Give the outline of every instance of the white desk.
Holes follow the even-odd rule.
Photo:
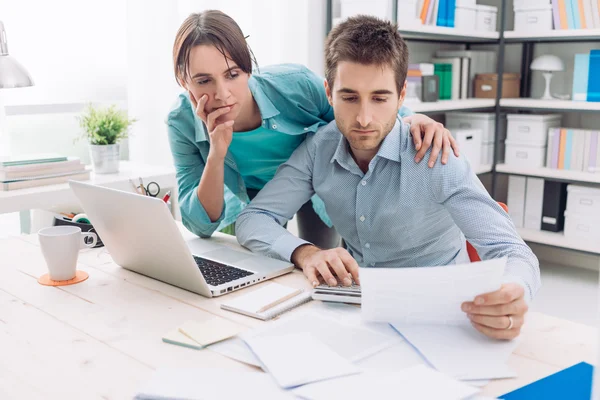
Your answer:
[[[22,232],[29,233],[29,210],[36,209],[50,210],[78,203],[68,184],[58,184],[19,190],[0,192],[0,213],[22,212],[21,217]],[[141,177],[146,182],[155,181],[162,187],[177,187],[174,168],[169,168],[131,163],[123,160],[120,165],[120,171],[115,174],[98,174],[92,173],[90,179],[87,183],[129,191],[133,190],[129,182],[130,178],[137,182],[137,178]]]
[[[35,279],[47,271],[34,234],[0,240],[0,381],[0,398],[98,398],[118,399],[131,398],[141,383],[150,377],[152,370],[160,366],[195,367],[208,365],[237,369],[252,368],[207,350],[197,351],[163,343],[160,336],[189,319],[201,321],[215,313],[250,327],[264,322],[219,309],[222,299],[243,294],[244,290],[216,299],[208,299],[123,269],[114,264],[105,249],[84,250],[81,254],[79,268],[88,272],[91,278],[77,285],[56,288],[39,285]],[[491,382],[482,391],[488,395],[500,395],[548,375],[580,361],[595,363],[596,329],[537,313],[530,313],[521,343],[508,362],[518,373],[518,378]],[[296,271],[275,280],[290,286],[309,288],[301,272]],[[218,234],[211,239],[237,247],[234,237]],[[63,377],[64,386],[54,384],[57,377]],[[317,304],[313,302],[303,307]]]

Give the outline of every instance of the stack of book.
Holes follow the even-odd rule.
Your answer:
[[[600,0],[552,0],[553,17],[554,29],[563,29],[567,30],[574,29],[600,29]]]
[[[442,50],[436,52],[436,57],[432,58],[432,63],[434,63],[435,74],[439,76],[440,100],[453,100],[464,99],[475,96],[474,82],[477,74],[493,73],[496,69],[496,53],[489,51],[452,51]]]
[[[6,191],[63,183],[69,180],[88,180],[90,177],[90,171],[86,169],[84,164],[77,158],[70,158],[53,154],[46,154],[42,155],[35,155],[16,157],[12,157],[8,159],[0,159],[0,191]]]
[[[578,129],[562,128],[550,128],[548,132],[548,142],[546,160],[546,167],[556,169],[592,172],[600,172],[600,131],[594,131]]]

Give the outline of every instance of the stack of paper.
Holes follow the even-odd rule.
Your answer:
[[[464,399],[476,394],[479,390],[452,379],[442,374],[424,366],[417,366],[397,371],[386,372],[378,371],[371,371],[357,375],[310,384],[292,390],[295,394],[306,399],[314,400],[345,399],[343,400],[378,398],[389,398],[419,400],[439,399],[452,400]]]
[[[502,341],[489,338],[477,331],[471,326],[431,326],[399,325],[393,325],[404,338],[414,346],[431,365],[439,371],[460,380],[481,380],[511,378],[516,377],[516,373],[506,365],[507,360],[518,345],[518,340],[508,341]]]
[[[139,389],[135,399],[140,400],[196,400],[207,399],[234,400],[248,398],[250,394],[263,399],[292,399],[296,398],[291,393],[279,388],[268,374],[238,369],[234,370],[228,369],[218,369],[212,368],[185,369],[181,368],[162,368],[157,370],[148,381]]]
[[[278,336],[263,336],[246,339],[246,343],[261,362],[264,370],[270,373],[275,381],[283,388],[289,389],[309,383],[344,376],[357,374],[362,371],[349,361],[343,358],[313,336],[307,333]]]

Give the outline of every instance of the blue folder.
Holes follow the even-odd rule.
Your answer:
[[[499,397],[499,399],[510,400],[540,399],[547,400],[589,400],[591,396],[592,388],[593,366],[584,362],[575,365],[542,379],[516,390]]]

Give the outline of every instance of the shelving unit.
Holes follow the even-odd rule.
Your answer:
[[[456,42],[465,43],[494,44],[498,42],[500,35],[498,32],[464,31],[453,28],[425,25],[412,29],[400,29],[399,31],[404,39],[416,41]]]
[[[556,181],[580,183],[600,184],[600,172],[596,173],[579,171],[562,170],[547,168],[526,168],[514,166],[506,164],[496,164],[496,172],[514,175],[538,177]]]
[[[496,99],[477,99],[447,100],[429,103],[406,103],[416,113],[438,113],[461,110],[493,110],[496,116],[494,161],[492,165],[484,165],[477,169],[476,174],[492,173],[492,197],[496,196],[498,174],[505,174],[538,177],[557,181],[600,185],[600,172],[596,173],[545,168],[525,168],[499,163],[500,127],[500,112],[512,112],[531,111],[596,113],[600,112],[600,103],[565,100],[543,100],[531,98],[531,73],[529,67],[533,59],[534,44],[539,43],[600,42],[600,29],[560,30],[531,33],[506,31],[507,9],[506,1],[501,1],[498,8],[500,15],[499,32],[465,32],[452,28],[432,26],[421,26],[408,29],[400,29],[403,38],[410,41],[435,43],[464,44],[467,50],[471,49],[471,45],[493,44],[498,46],[498,59],[496,71],[499,77],[503,77],[506,44],[522,44],[521,70],[521,98],[500,99],[503,83],[501,78],[498,82]],[[600,254],[600,244],[584,242],[565,238],[562,232],[558,233],[525,229],[517,229],[523,240],[536,243],[595,254]],[[328,32],[331,28],[332,0],[327,0]],[[393,12],[394,17],[397,10],[395,6]]]
[[[529,242],[537,243],[565,249],[569,249],[594,254],[600,254],[600,245],[597,243],[583,241],[580,239],[567,239],[562,232],[555,233],[551,232],[519,228],[517,230],[522,239]]]
[[[495,103],[494,99],[480,99],[470,98],[472,99],[452,100],[443,100],[435,102],[414,102],[412,103],[408,102],[404,104],[414,112],[423,113],[432,113],[453,111],[462,110],[476,110],[491,109],[495,107]]]
[[[566,100],[546,100],[526,98],[507,98],[500,100],[500,106],[503,108],[510,109],[514,108],[518,109],[541,110],[546,110],[560,112],[560,111],[593,112],[600,112],[600,102],[590,102]]]
[[[559,42],[582,41],[600,41],[600,29],[579,29],[577,30],[558,30],[544,31],[532,33],[527,33],[511,31],[504,31],[504,37],[507,43],[528,42]]]

